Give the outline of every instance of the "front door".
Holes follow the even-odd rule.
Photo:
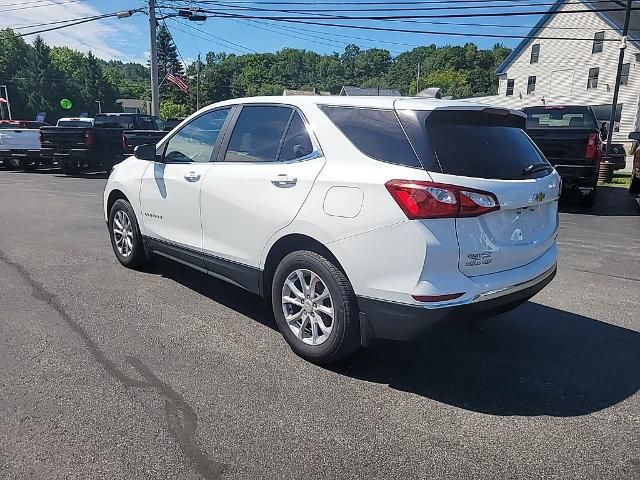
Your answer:
[[[162,156],[161,161],[151,163],[147,168],[142,180],[141,191],[141,199],[142,218],[152,249],[190,263],[202,268],[202,237],[200,203],[201,187],[206,176],[212,166],[211,159],[219,142],[220,133],[230,112],[228,108],[208,112],[196,118],[181,128],[158,148]]]
[[[203,252],[208,269],[236,282],[253,291],[255,286],[246,285],[246,274],[251,275],[251,270],[258,267],[263,249],[272,235],[292,222],[303,204],[325,162],[318,145],[313,143],[304,120],[298,111],[287,106],[251,105],[243,107],[234,126],[225,151],[221,152],[218,158],[222,160],[215,163],[204,181],[202,195]]]

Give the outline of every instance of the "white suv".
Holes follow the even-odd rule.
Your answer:
[[[104,210],[115,255],[125,267],[141,267],[155,252],[267,298],[282,334],[296,353],[315,362],[332,362],[379,338],[402,340],[414,337],[432,323],[458,311],[475,316],[507,311],[529,299],[551,281],[556,271],[557,204],[561,180],[523,130],[526,116],[519,112],[446,100],[384,97],[307,97],[240,98],[211,105],[187,118],[156,146],[146,145],[113,169],[104,192]]]

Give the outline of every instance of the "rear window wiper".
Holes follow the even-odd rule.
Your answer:
[[[541,171],[549,170],[553,170],[553,168],[550,164],[546,163],[537,163],[528,166],[522,170],[521,175],[522,176],[528,176]]]

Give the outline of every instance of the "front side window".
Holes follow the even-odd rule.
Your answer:
[[[530,76],[528,77],[527,90],[527,94],[531,94],[535,92],[536,82],[536,76]]]
[[[597,88],[598,84],[599,68],[595,67],[597,68],[590,68],[589,71],[588,78],[587,89],[592,89]]]
[[[605,32],[597,32],[594,36],[593,44],[592,49],[592,54],[595,53],[599,53],[603,51],[603,48],[605,36]]]
[[[621,75],[620,80],[620,85],[626,85],[628,84],[630,68],[630,63],[627,63],[622,65]]]
[[[536,44],[532,46],[531,53],[530,62],[531,64],[536,63],[538,63],[539,57],[540,48],[540,44]]]
[[[506,96],[512,96],[514,92],[514,79],[508,79],[507,81],[506,92]]]
[[[282,106],[243,106],[231,136],[225,157],[225,161],[238,162],[273,162],[277,160],[281,144],[286,131],[293,111],[290,107]]]
[[[167,144],[164,158],[166,162],[170,163],[177,162],[181,163],[200,162],[210,162],[214,147],[231,108],[227,108],[209,112],[198,117],[181,128],[175,135],[171,137]]]

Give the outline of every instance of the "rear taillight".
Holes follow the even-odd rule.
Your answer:
[[[122,132],[121,138],[122,146],[123,150],[127,150],[127,139],[125,133],[126,132]]]
[[[397,180],[391,180],[384,185],[409,219],[426,219],[443,218],[474,217],[500,209],[497,198],[493,193],[459,186],[423,181]]]
[[[85,130],[84,133],[84,141],[85,145],[92,145],[93,141],[93,132],[90,130]]]
[[[600,148],[600,138],[598,133],[594,132],[589,134],[585,157],[588,159],[595,159],[597,155]]]

